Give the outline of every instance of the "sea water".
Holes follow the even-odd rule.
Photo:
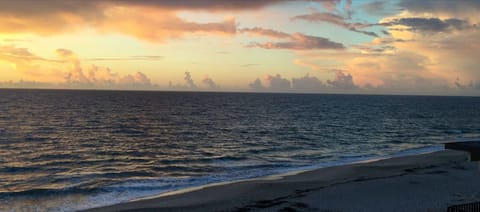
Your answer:
[[[305,169],[349,163],[362,160],[389,157],[397,155],[414,154],[442,148],[441,143],[448,141],[480,137],[480,98],[470,97],[353,95],[177,92],[32,90],[2,89],[0,93],[0,211],[71,211],[113,204],[184,188],[214,183],[251,178]]]

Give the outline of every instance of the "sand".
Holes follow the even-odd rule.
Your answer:
[[[432,153],[394,158],[371,162],[324,168],[309,171],[276,179],[258,179],[227,184],[210,186],[187,192],[119,204],[106,207],[87,210],[96,212],[111,211],[446,211],[447,207],[451,205],[480,201],[480,175],[477,162],[469,162],[467,153],[458,151],[446,150]]]

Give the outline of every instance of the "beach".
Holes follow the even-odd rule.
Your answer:
[[[375,161],[323,168],[285,176],[250,180],[225,184],[208,186],[183,192],[179,192],[141,200],[133,201],[105,207],[85,210],[91,212],[118,211],[249,211],[253,210],[268,211],[445,211],[448,206],[480,201],[480,175],[477,162],[469,162],[468,153],[449,150],[444,150],[431,153],[392,158]]]

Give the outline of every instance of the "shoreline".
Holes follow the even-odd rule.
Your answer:
[[[324,163],[309,166],[305,166],[297,168],[291,168],[286,171],[268,175],[249,178],[245,178],[227,181],[223,181],[211,183],[173,190],[162,193],[155,195],[143,197],[138,198],[127,201],[126,203],[159,198],[169,196],[181,194],[195,191],[211,187],[220,186],[225,186],[230,184],[253,181],[281,180],[282,178],[296,175],[320,169],[358,164],[370,163],[378,161],[401,157],[412,156],[434,153],[435,152],[444,151],[443,146],[435,145],[433,146],[423,147],[411,149],[408,149],[401,151],[389,156],[379,157],[372,156],[370,157],[360,157],[358,161],[354,159],[341,161],[340,162]],[[119,204],[123,204],[121,203],[101,207],[107,207]]]
[[[467,162],[468,154],[463,152],[444,150],[436,152],[389,158],[366,162],[321,168],[258,178],[212,184],[165,193],[155,196],[109,206],[84,210],[89,211],[186,211],[208,211],[225,210],[229,211],[260,210],[306,209],[317,210],[335,210],[350,211],[361,208],[372,210],[378,210],[386,209],[395,204],[407,205],[413,210],[435,209],[440,210],[445,210],[446,206],[480,200],[480,193],[468,189],[480,189],[480,183],[477,179],[480,175],[477,169],[477,163]],[[398,203],[392,202],[392,197],[412,196],[411,192],[422,192],[421,204],[415,199]],[[356,209],[341,203],[347,199],[354,202],[363,202],[362,206]],[[447,187],[443,195],[433,190],[443,185]],[[370,193],[375,189],[379,189],[378,184],[387,183],[381,191]],[[379,198],[388,199],[387,203],[376,205]],[[462,196],[469,197],[469,193],[474,193],[468,198],[456,198]],[[426,188],[418,190],[419,184]],[[337,192],[338,189],[347,190],[344,192]],[[462,177],[466,179],[458,181]]]

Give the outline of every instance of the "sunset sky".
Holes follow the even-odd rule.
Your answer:
[[[0,2],[0,87],[33,88],[168,90],[235,91],[329,93],[429,94],[466,95],[480,95],[480,0],[405,0],[391,1],[307,0],[303,1],[275,0],[110,0],[13,0]]]

